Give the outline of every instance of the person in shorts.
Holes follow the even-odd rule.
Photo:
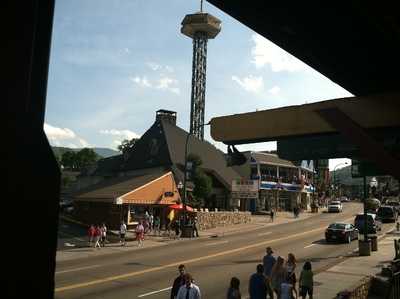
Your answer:
[[[311,263],[308,260],[304,265],[300,275],[299,282],[300,291],[299,292],[302,299],[305,299],[308,293],[309,298],[312,299],[313,297],[313,275]]]

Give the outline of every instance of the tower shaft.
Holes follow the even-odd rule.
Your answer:
[[[204,126],[205,104],[206,75],[207,47],[207,33],[203,32],[195,32],[193,39],[193,50],[192,73],[191,105],[190,132],[197,137],[202,140],[204,139]]]
[[[204,140],[204,128],[205,106],[206,71],[207,53],[207,45],[208,39],[212,39],[217,36],[221,29],[221,21],[215,17],[207,13],[203,13],[202,8],[200,13],[186,15],[182,22],[181,33],[189,37],[193,40],[193,53],[192,70],[191,103],[190,126],[190,133],[202,140]]]

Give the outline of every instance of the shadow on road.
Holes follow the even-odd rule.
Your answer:
[[[251,263],[256,264],[260,263],[260,259],[257,259],[253,260],[248,260],[232,261],[232,262],[236,264],[244,264]]]
[[[341,243],[338,242],[329,242],[329,243],[325,241],[327,240],[323,239],[318,239],[320,240],[313,241],[312,244],[324,245],[333,246]]]

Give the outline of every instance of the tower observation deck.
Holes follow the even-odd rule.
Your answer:
[[[191,106],[190,129],[190,133],[202,140],[204,139],[204,124],[205,102],[206,72],[207,44],[208,39],[212,39],[217,36],[221,29],[221,21],[217,18],[207,13],[203,13],[202,10],[198,13],[186,15],[181,24],[181,33],[193,39],[193,50],[192,73]]]

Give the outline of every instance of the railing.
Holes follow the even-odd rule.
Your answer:
[[[391,286],[391,292],[388,293],[391,294],[390,299],[399,299],[400,297],[400,271],[398,272],[393,273],[392,277]]]

